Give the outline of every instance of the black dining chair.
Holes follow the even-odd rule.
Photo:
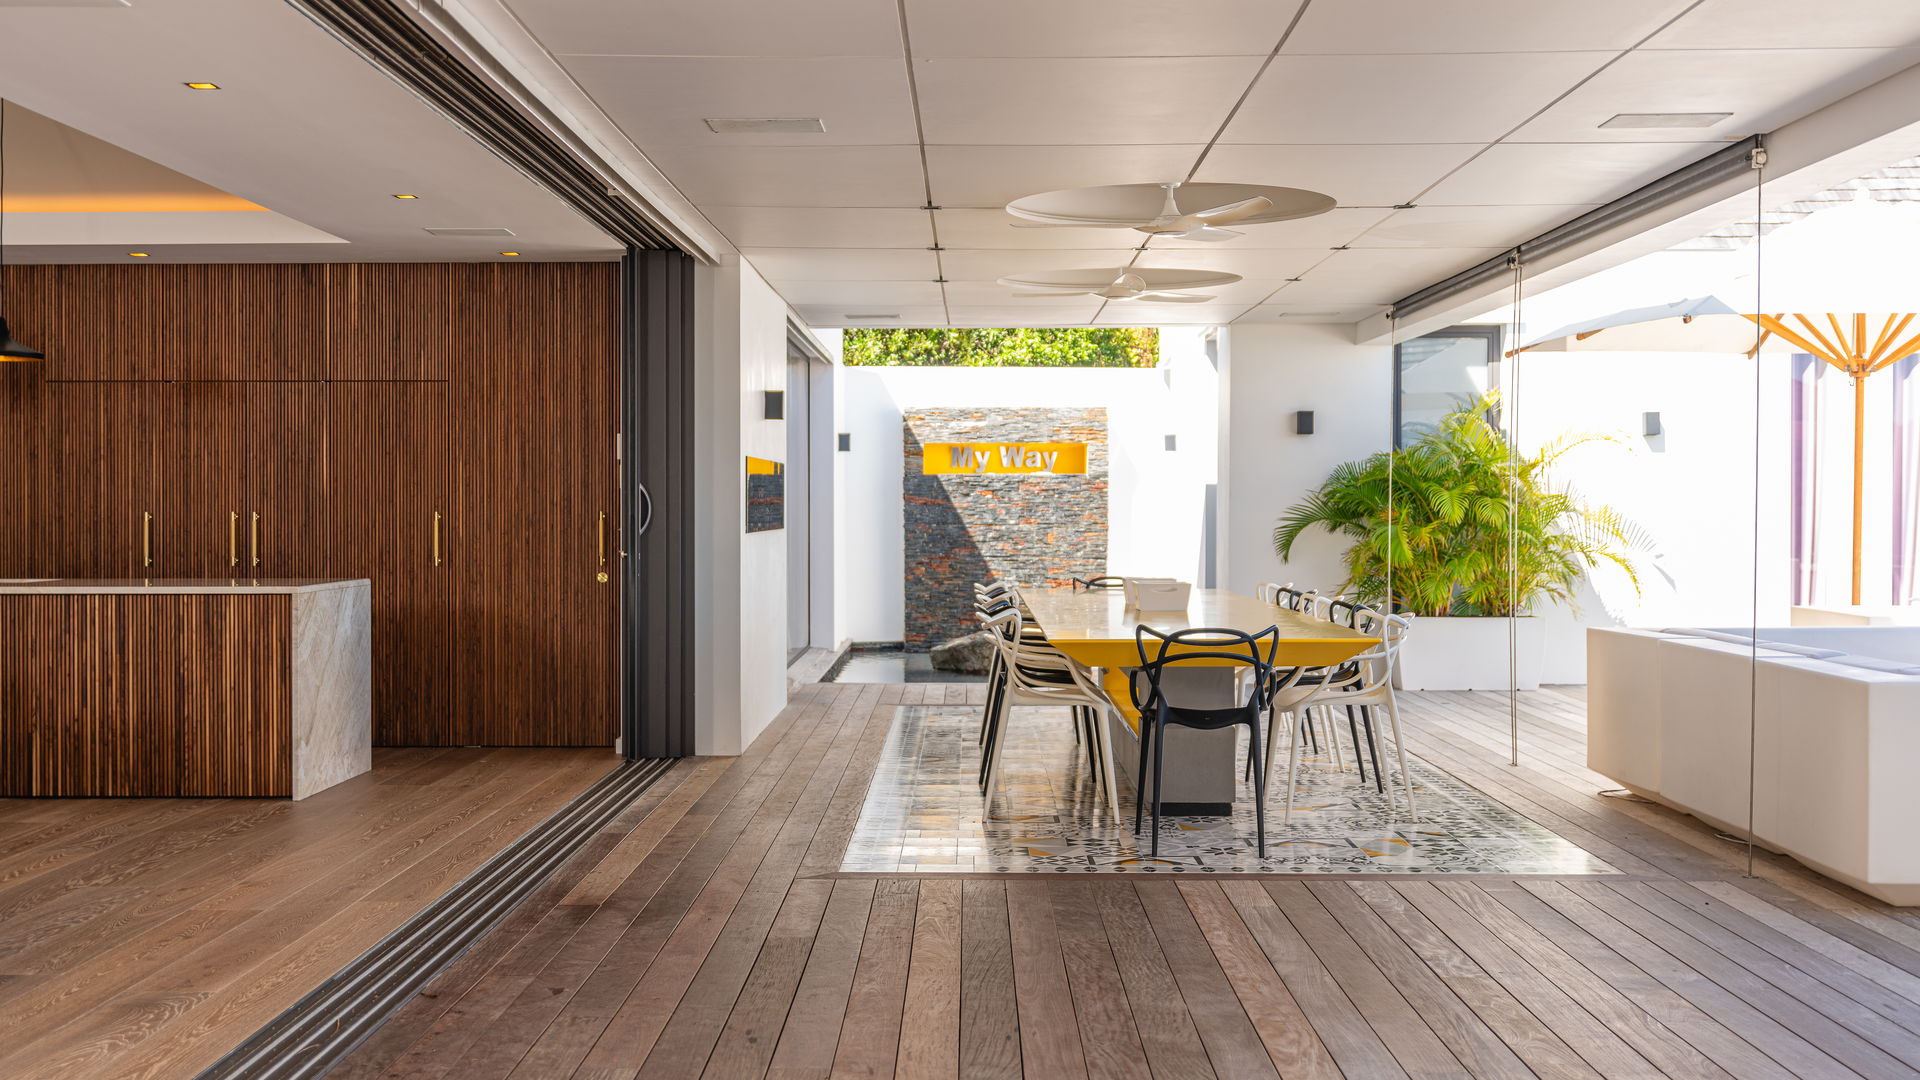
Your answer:
[[[1139,831],[1144,807],[1149,801],[1146,784],[1149,762],[1152,768],[1151,810],[1152,826],[1150,857],[1157,857],[1166,728],[1175,725],[1207,731],[1242,725],[1250,729],[1249,755],[1262,759],[1261,714],[1279,640],[1277,625],[1252,634],[1232,629],[1192,628],[1164,633],[1142,623],[1136,629],[1136,644],[1141,664],[1131,683],[1131,692],[1140,716],[1140,749],[1136,785],[1135,836]],[[1182,666],[1218,668],[1250,667],[1252,679],[1224,679],[1214,693],[1224,690],[1235,698],[1244,693],[1247,699],[1222,706],[1216,702],[1178,701],[1188,693],[1165,677]],[[1254,774],[1257,854],[1265,859],[1264,812],[1266,770],[1264,761],[1255,761]]]

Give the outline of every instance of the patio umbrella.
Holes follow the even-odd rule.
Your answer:
[[[1920,205],[1856,199],[1773,231],[1763,239],[1761,272],[1738,278],[1710,294],[1621,312],[1540,335],[1515,351],[1682,351],[1721,352],[1798,351],[1814,355],[1849,375],[1854,393],[1852,604],[1861,604],[1864,446],[1866,382],[1873,374],[1920,350],[1920,274],[1910,262],[1920,238]]]

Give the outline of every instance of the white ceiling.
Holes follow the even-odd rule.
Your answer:
[[[503,249],[520,251],[523,259],[611,259],[622,253],[618,244],[358,57],[288,4],[266,0],[138,0],[129,6],[0,5],[0,40],[11,44],[0,70],[0,96],[130,153],[89,155],[76,167],[44,179],[48,194],[171,190],[140,168],[141,158],[273,212],[19,212],[7,214],[8,262],[125,262],[128,249],[149,251],[148,262],[445,261],[498,260]],[[424,229],[446,227],[508,227],[513,237],[437,238]],[[187,80],[219,83],[218,92],[187,90]]]
[[[861,325],[848,314],[898,314],[875,325],[1039,325],[1361,319],[1399,297],[1752,132],[1769,130],[1920,61],[1920,4],[1882,0],[1782,0],[1191,0],[809,0],[504,0],[546,50],[808,320],[819,326]],[[1342,208],[1318,218],[1246,227],[1247,237],[1224,244],[1152,240],[1127,230],[1014,229],[1000,207],[1018,196],[1069,186],[1186,180],[1301,186],[1334,195]],[[1142,264],[1224,269],[1247,278],[1208,304],[1163,306],[1016,300],[993,279],[1023,270],[1122,265],[1137,257]],[[1643,111],[1733,112],[1708,130],[1599,129],[1614,113]],[[715,135],[704,117],[819,116],[824,134]]]

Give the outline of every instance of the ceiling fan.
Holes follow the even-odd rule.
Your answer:
[[[1158,215],[1149,221],[1137,224],[1102,222],[1098,223],[1025,221],[1013,223],[1018,228],[1099,227],[1129,227],[1150,235],[1189,240],[1223,241],[1246,235],[1242,232],[1219,227],[1255,216],[1272,208],[1272,201],[1261,195],[1192,213],[1182,213],[1176,203],[1177,183],[1159,185],[1166,191],[1164,204]]]
[[[1164,238],[1218,242],[1245,235],[1223,226],[1241,222],[1260,223],[1322,214],[1334,206],[1332,197],[1299,189],[1258,185],[1206,183],[1193,184],[1167,183],[1118,185],[1065,190],[1024,197],[1006,205],[1007,212],[1023,220],[1012,224],[1022,228],[1127,228]],[[1182,210],[1183,200],[1189,207],[1199,203],[1204,209]]]
[[[1139,301],[1157,303],[1199,303],[1214,299],[1212,295],[1197,294],[1187,291],[1230,284],[1242,280],[1238,275],[1215,271],[1175,268],[1135,266],[1041,271],[1001,277],[998,284],[1018,289],[1041,290],[1017,292],[1012,295],[1024,298],[1086,296],[1121,302]]]
[[[1137,274],[1122,272],[1109,284],[1100,288],[1068,291],[1016,292],[1012,296],[1025,298],[1091,295],[1110,301],[1147,301],[1159,303],[1201,303],[1215,298],[1210,295],[1150,291],[1144,278]]]

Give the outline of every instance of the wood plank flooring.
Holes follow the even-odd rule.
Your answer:
[[[1447,1077],[1920,1077],[1920,911],[1887,907],[1786,861],[1763,856],[1747,878],[1745,850],[1662,808],[1597,795],[1613,784],[1583,768],[1583,707],[1578,687],[1524,696],[1525,764],[1507,766],[1505,700],[1482,694],[1408,694],[1409,743],[1416,751],[1628,872],[1586,879],[1393,877],[840,876],[835,869],[896,706],[981,700],[980,686],[811,684],[744,757],[685,762],[678,787],[599,855],[575,860],[539,897],[404,1008],[332,1075],[343,1080],[904,1077],[1352,1078]],[[157,1014],[172,1006],[159,995],[133,1004]]]
[[[16,1080],[193,1076],[619,763],[605,750],[376,749],[374,771],[305,800],[116,799],[0,800],[0,1077]]]

